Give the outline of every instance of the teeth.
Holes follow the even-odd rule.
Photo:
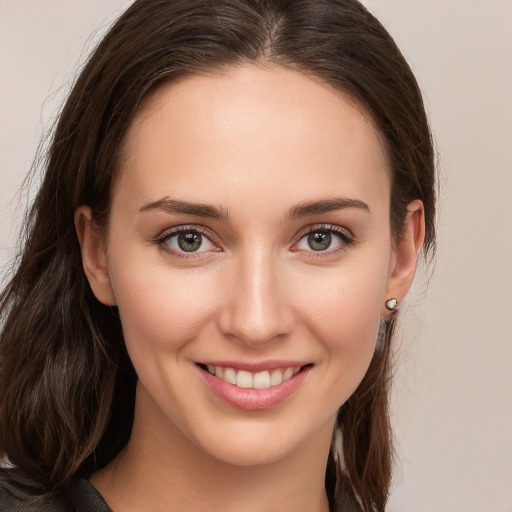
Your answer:
[[[281,384],[283,380],[283,374],[281,370],[274,370],[271,375],[270,381],[270,385],[273,386]]]
[[[226,368],[224,371],[223,376],[223,380],[231,384],[237,385],[237,376],[235,370],[231,368]]]
[[[240,388],[251,389],[266,389],[280,384],[290,379],[299,373],[301,367],[291,367],[280,369],[275,369],[271,371],[264,371],[256,373],[252,373],[244,370],[237,370],[233,368],[228,368],[208,365],[207,369],[210,374]]]
[[[253,386],[253,378],[251,373],[249,372],[240,370],[237,375],[236,384],[238,387],[243,388],[252,388]]]
[[[253,376],[253,380],[252,387],[255,389],[266,389],[270,387],[271,385],[271,380],[270,375],[268,371],[265,371],[257,373]]]
[[[283,381],[284,381],[288,380],[293,376],[294,372],[293,368],[287,368],[283,374]]]

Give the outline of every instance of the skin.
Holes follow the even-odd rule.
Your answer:
[[[380,320],[390,315],[383,303],[392,296],[402,301],[411,285],[424,232],[423,209],[419,200],[410,204],[403,235],[395,243],[389,227],[390,171],[379,135],[368,117],[348,96],[296,71],[247,65],[204,76],[194,76],[160,88],[141,106],[126,136],[119,176],[114,185],[108,239],[104,241],[91,225],[91,211],[86,205],[77,210],[75,218],[85,270],[96,297],[103,303],[118,306],[129,353],[139,377],[133,433],[126,449],[108,466],[90,477],[114,511],[220,510],[225,511],[328,511],[323,480],[335,413],[359,385],[373,356]],[[251,412],[226,404],[208,390],[196,362],[226,360],[256,363],[275,360],[300,360],[313,365],[295,392],[275,407]],[[166,210],[154,205],[163,198],[217,207],[226,219]],[[205,232],[199,252],[180,252],[176,236],[163,242],[161,238],[180,225]],[[297,206],[342,198],[359,202],[325,212],[303,211],[297,217]],[[314,251],[308,243],[308,233],[340,230],[342,238],[332,232],[328,249]]]

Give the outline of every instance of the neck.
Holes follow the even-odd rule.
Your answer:
[[[211,512],[229,512],[233,511],[254,512],[267,511],[292,512],[325,512],[329,510],[324,481],[333,423],[326,424],[322,431],[291,453],[278,460],[258,465],[235,465],[216,459],[197,446],[169,421],[159,422],[148,421],[144,405],[138,396],[131,438],[124,450],[105,468],[91,475],[91,481],[115,512],[147,511],[158,512],[170,512],[186,510],[207,510]]]

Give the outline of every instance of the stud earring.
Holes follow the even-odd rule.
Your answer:
[[[386,300],[385,305],[386,309],[392,312],[396,312],[396,310],[398,306],[398,302],[396,298],[393,298]]]

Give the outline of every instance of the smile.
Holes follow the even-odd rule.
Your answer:
[[[206,370],[212,375],[228,383],[244,389],[267,389],[274,386],[277,386],[297,375],[301,369],[301,366],[274,369],[262,371],[255,373],[244,370],[239,370],[229,367],[206,365]]]
[[[195,363],[210,391],[224,402],[233,407],[252,411],[274,408],[296,392],[314,365],[310,363],[301,365],[297,362],[282,363],[280,364],[247,365]]]

